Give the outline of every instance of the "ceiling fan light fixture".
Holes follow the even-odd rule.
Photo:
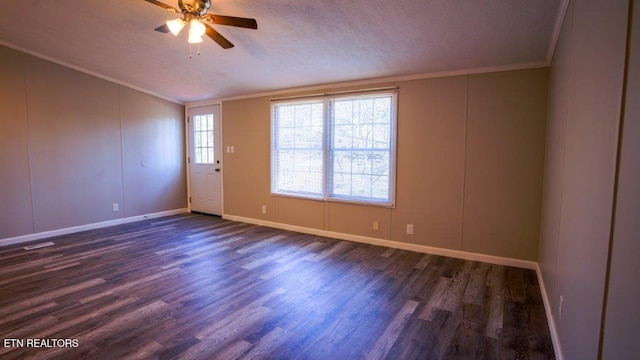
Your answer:
[[[189,35],[188,39],[188,43],[192,44],[196,44],[204,42],[203,41],[202,37],[194,34],[190,32]]]
[[[172,34],[176,36],[177,36],[182,29],[185,25],[185,21],[184,20],[180,18],[175,18],[177,19],[170,20],[166,22],[167,26]]]
[[[189,33],[191,38],[192,35],[199,37],[201,37],[205,34],[206,30],[205,25],[196,19],[192,19],[190,22],[190,28]]]

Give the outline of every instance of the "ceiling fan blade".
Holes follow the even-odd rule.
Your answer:
[[[168,33],[170,31],[167,25],[165,24],[153,29],[156,31],[163,33]]]
[[[181,13],[181,12],[169,5],[163,3],[159,1],[153,0],[144,0],[146,1],[153,4],[161,7],[167,10],[177,13]]]
[[[206,30],[206,35],[208,36],[222,47],[222,48],[227,49],[234,47],[234,45],[228,40],[223,36],[211,27],[210,26],[205,24]]]
[[[257,23],[255,19],[228,16],[209,14],[205,14],[202,18],[215,24],[222,25],[253,29],[257,29]]]

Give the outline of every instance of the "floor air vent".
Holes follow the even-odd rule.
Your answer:
[[[47,247],[55,245],[53,242],[45,242],[43,243],[42,243],[26,246],[23,248],[26,250],[32,250]]]

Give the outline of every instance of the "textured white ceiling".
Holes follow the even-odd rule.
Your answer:
[[[185,30],[177,37],[152,31],[156,27],[177,16],[143,0],[25,0],[21,1],[4,1],[0,9],[0,43],[181,102],[228,97],[302,86],[384,77],[449,72],[472,72],[476,69],[526,66],[546,62],[562,0],[251,0],[214,0],[209,13],[254,18],[259,22],[257,31],[217,25],[217,30],[235,44],[234,48],[225,50],[207,38],[200,47],[188,48]],[[177,0],[163,0],[167,4],[177,7]]]

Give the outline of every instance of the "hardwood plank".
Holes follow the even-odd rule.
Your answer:
[[[124,298],[112,298],[100,304],[91,304],[91,306],[80,306],[79,309],[67,309],[56,317],[59,321],[58,323],[45,329],[33,335],[39,338],[44,338],[63,331],[77,325],[81,325],[93,318],[108,318],[108,314],[117,310],[121,310],[134,303],[140,299],[133,297],[126,297]]]
[[[160,344],[154,341],[150,341],[149,343],[138,348],[134,351],[120,358],[122,360],[135,360],[152,357],[150,356],[153,354],[164,347]]]
[[[415,310],[419,303],[415,301],[409,300],[393,319],[383,333],[374,344],[370,351],[366,357],[367,360],[380,359],[384,359],[395,342],[410,316]]]
[[[288,335],[286,331],[278,327],[276,327],[262,338],[260,340],[251,350],[242,357],[242,359],[251,360],[265,359],[270,358],[270,353],[276,348],[286,341]]]
[[[423,308],[418,319],[431,321],[433,318],[436,309],[442,309],[447,296],[447,291],[449,287],[451,280],[444,278],[440,278],[436,286],[432,296]]]
[[[233,360],[237,359],[249,349],[254,345],[246,341],[242,340],[238,340],[229,346],[224,350],[213,355],[213,359],[218,360]]]

